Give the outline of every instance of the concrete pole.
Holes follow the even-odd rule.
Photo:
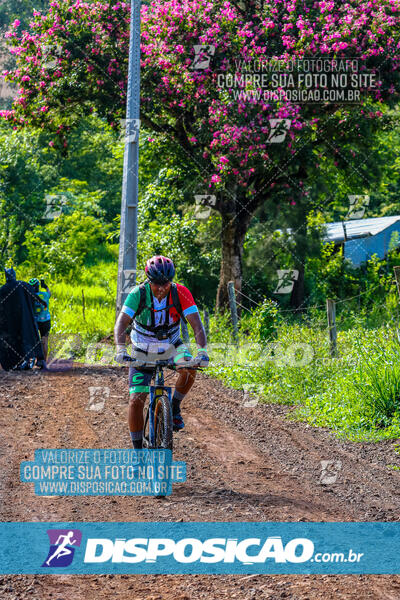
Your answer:
[[[131,0],[131,15],[130,36],[127,105],[125,128],[125,146],[121,210],[121,222],[118,273],[117,296],[116,308],[118,314],[127,296],[136,283],[137,255],[137,217],[138,195],[140,113],[140,10],[141,4],[140,0]]]

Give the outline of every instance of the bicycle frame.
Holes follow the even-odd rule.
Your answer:
[[[156,440],[155,439],[156,432],[155,431],[155,424],[154,419],[157,400],[160,396],[167,395],[169,400],[170,408],[172,412],[172,388],[164,385],[164,379],[163,366],[167,366],[162,363],[158,363],[156,366],[155,377],[155,384],[150,387],[150,396],[149,405],[146,417],[149,423],[149,437],[148,444],[150,449],[155,447]]]
[[[155,411],[158,398],[166,395],[168,398],[171,415],[171,421],[172,419],[172,388],[164,385],[164,377],[163,368],[171,365],[168,360],[161,360],[156,363],[155,369],[154,384],[150,386],[150,394],[149,405],[146,413],[144,427],[144,431],[146,431],[147,423],[149,427],[149,437],[143,437],[144,443],[144,447],[151,449],[155,449],[156,445],[155,418]],[[134,363],[136,360],[129,357],[127,361]],[[197,370],[202,370],[197,364],[196,366]]]

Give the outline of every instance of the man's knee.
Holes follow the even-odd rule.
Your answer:
[[[194,380],[195,379],[197,374],[197,370],[196,369],[188,368],[181,368],[183,369],[179,369],[178,373],[183,377],[181,378],[185,377],[186,379],[190,378]]]
[[[147,395],[147,393],[131,393],[130,396],[129,404],[135,406],[141,405],[143,406],[145,402]]]
[[[187,369],[188,373],[190,377],[193,381],[196,379],[197,374],[197,370],[195,369]]]
[[[183,369],[179,370],[180,375],[176,384],[176,389],[182,393],[186,393],[190,390],[194,383],[197,373],[195,369],[191,369],[187,368],[188,369]]]

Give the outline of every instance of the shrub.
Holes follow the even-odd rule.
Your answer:
[[[65,275],[75,272],[81,267],[84,261],[93,252],[98,249],[99,243],[105,239],[107,226],[94,217],[77,211],[69,215],[61,215],[53,221],[42,227],[38,226],[26,233],[24,244],[29,254],[28,260],[37,271],[45,270],[52,274]]]

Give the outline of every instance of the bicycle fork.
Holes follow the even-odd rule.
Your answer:
[[[166,395],[168,396],[169,404],[171,412],[172,414],[172,388],[160,385],[150,386],[149,414],[149,436],[150,448],[154,448],[156,444],[155,419],[155,410],[157,403],[159,397]]]

